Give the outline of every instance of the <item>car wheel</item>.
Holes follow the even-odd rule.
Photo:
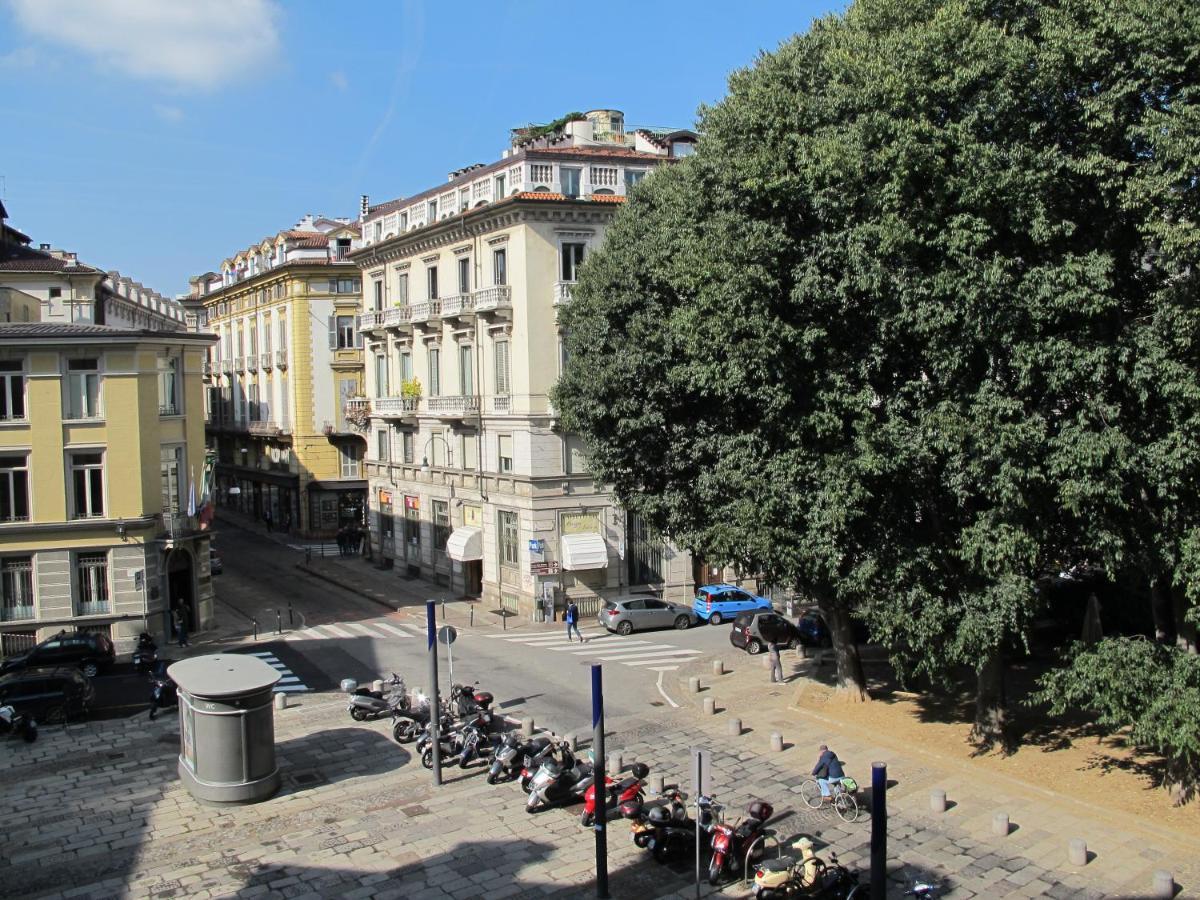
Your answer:
[[[633,629],[632,622],[626,620],[619,623],[617,627],[617,632],[622,635],[627,636],[632,633]]]
[[[761,643],[756,639],[751,639],[746,646],[746,651],[752,655],[756,655],[760,653],[762,649]]]
[[[62,705],[54,705],[46,709],[42,717],[42,722],[49,724],[60,724],[66,722],[66,708]]]
[[[99,671],[98,666],[94,661],[86,661],[81,667],[83,674],[89,678],[93,678],[97,676]]]
[[[689,628],[691,623],[689,617],[685,615],[680,615],[675,619],[674,626],[677,630],[685,630]]]
[[[711,625],[718,625],[722,624],[723,620],[722,616],[719,612],[715,612],[710,615],[709,621]]]

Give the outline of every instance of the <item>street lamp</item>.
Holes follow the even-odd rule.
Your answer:
[[[429,474],[430,470],[430,464],[428,458],[428,451],[430,446],[434,440],[440,440],[446,447],[448,464],[452,464],[452,458],[453,452],[451,447],[444,437],[435,433],[427,441],[423,449],[423,455],[420,469],[423,474]]]

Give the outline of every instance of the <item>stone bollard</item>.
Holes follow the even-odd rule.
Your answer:
[[[994,834],[1002,836],[1008,836],[1010,829],[1009,817],[1007,813],[994,813],[992,820],[992,830]]]
[[[729,721],[728,726],[728,733],[732,736],[740,736],[742,733],[742,721],[738,718],[734,718]]]
[[[649,776],[649,793],[657,795],[662,794],[665,788],[665,777],[661,774],[653,774]]]
[[[622,771],[623,767],[623,761],[621,753],[615,752],[608,755],[606,767],[606,774],[614,775]]]
[[[1069,841],[1068,850],[1068,861],[1072,866],[1081,867],[1086,865],[1088,861],[1086,842],[1085,840],[1076,838]]]
[[[532,737],[534,730],[534,719],[530,717],[521,719],[520,729],[522,736],[527,738]]]
[[[944,813],[946,810],[946,794],[945,790],[937,789],[930,792],[930,807],[932,812],[937,813]]]
[[[717,659],[712,661],[712,670],[713,674],[719,676],[724,674],[723,660]]]
[[[782,734],[779,732],[772,732],[770,739],[770,744],[772,752],[782,752],[784,743]]]
[[[287,694],[282,692],[276,692],[274,695],[274,708],[277,710],[283,710],[287,708]]]
[[[716,711],[716,705],[715,698],[711,697],[706,697],[703,701],[704,715],[714,715]]]
[[[1166,870],[1155,870],[1153,876],[1153,886],[1151,896],[1155,898],[1173,898],[1176,886],[1171,872]]]
[[[691,676],[689,679],[689,692],[694,693],[699,693],[701,686],[700,678],[697,676]]]
[[[381,680],[372,681],[371,690],[375,692],[382,693],[384,688],[384,682]]]

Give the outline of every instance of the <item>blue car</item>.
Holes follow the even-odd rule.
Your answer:
[[[693,603],[693,610],[699,618],[715,625],[731,620],[740,612],[748,610],[770,610],[772,606],[770,600],[750,593],[732,584],[705,585],[699,589]]]

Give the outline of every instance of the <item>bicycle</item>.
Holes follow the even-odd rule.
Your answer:
[[[846,777],[841,779],[830,780],[830,789],[831,795],[830,804],[841,819],[849,824],[855,822],[859,814],[859,807],[855,794],[858,785],[853,779]],[[822,795],[817,779],[808,779],[802,783],[800,793],[804,802],[809,808],[818,809],[824,805],[827,798]]]

